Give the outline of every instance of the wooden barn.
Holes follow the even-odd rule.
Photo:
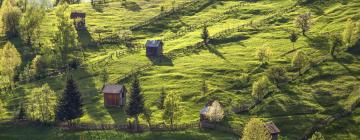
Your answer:
[[[105,85],[102,91],[103,92],[104,100],[104,105],[107,107],[117,107],[124,106],[126,103],[126,95],[127,91],[125,87],[126,86],[120,85]]]
[[[164,45],[162,41],[160,40],[147,40],[146,45],[145,43],[146,51],[146,55],[151,57],[155,57],[162,56],[163,54],[163,45]]]
[[[278,136],[280,132],[279,128],[272,122],[269,122],[265,123],[265,126],[271,135],[272,139],[273,140],[277,140],[278,138]]]
[[[86,16],[86,13],[73,11],[72,13],[71,11],[70,18],[74,20],[74,25],[77,31],[78,30],[86,30],[86,24],[85,20]]]

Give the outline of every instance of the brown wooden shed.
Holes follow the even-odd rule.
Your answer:
[[[78,30],[86,30],[86,22],[85,24],[86,13],[75,11],[73,11],[72,13],[71,11],[70,18],[74,20],[74,25],[77,31]]]
[[[124,85],[105,85],[102,91],[103,92],[104,100],[104,105],[107,107],[120,107],[125,105],[126,103],[126,95],[127,91]]]
[[[278,138],[278,136],[280,132],[279,128],[271,121],[272,122],[269,122],[265,123],[265,126],[270,134],[271,134],[272,140],[277,140]]]

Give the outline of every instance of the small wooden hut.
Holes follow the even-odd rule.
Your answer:
[[[127,91],[124,85],[105,85],[102,91],[103,92],[104,100],[104,105],[107,107],[117,107],[124,106],[126,103],[126,95]]]
[[[77,31],[78,30],[86,30],[86,24],[85,20],[86,16],[86,13],[74,11],[72,13],[71,11],[70,18],[74,20],[74,25]]]
[[[266,128],[269,132],[271,134],[272,140],[277,140],[278,138],[278,136],[280,132],[279,128],[271,121],[272,122],[269,122],[265,123],[265,126]]]
[[[146,51],[146,55],[151,57],[155,57],[162,56],[163,54],[163,42],[160,40],[147,40],[146,45],[145,43]]]

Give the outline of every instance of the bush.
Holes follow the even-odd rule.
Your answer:
[[[245,73],[243,74],[238,78],[237,77],[234,81],[233,87],[237,89],[244,88],[248,86],[249,86],[250,78],[248,74]]]

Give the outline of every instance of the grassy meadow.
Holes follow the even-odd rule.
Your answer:
[[[163,123],[162,111],[155,106],[163,87],[167,93],[172,92],[180,95],[183,114],[178,124],[199,121],[199,112],[209,100],[216,99],[223,103],[227,111],[223,125],[238,127],[243,127],[250,118],[257,117],[273,122],[279,127],[281,139],[297,139],[316,122],[342,110],[350,99],[349,95],[354,94],[353,89],[358,88],[360,75],[360,54],[343,53],[336,59],[331,58],[270,95],[261,103],[247,113],[236,114],[231,111],[232,107],[253,101],[251,90],[251,84],[243,88],[234,87],[234,82],[243,74],[250,74],[251,83],[262,77],[271,66],[280,66],[291,69],[291,60],[297,50],[303,50],[310,59],[319,59],[329,56],[330,44],[328,37],[328,33],[336,31],[342,32],[348,17],[355,21],[360,21],[360,0],[348,0],[347,4],[342,4],[338,2],[330,2],[321,5],[307,6],[297,6],[290,12],[282,13],[281,9],[292,7],[296,3],[292,0],[263,0],[239,6],[240,1],[214,1],[202,0],[198,5],[186,9],[178,14],[169,16],[133,32],[137,43],[144,43],[149,39],[164,39],[164,55],[168,54],[195,44],[201,41],[201,35],[203,24],[207,26],[211,36],[224,30],[264,19],[275,12],[279,15],[267,20],[268,24],[255,28],[246,26],[193,53],[180,56],[173,59],[165,58],[159,62],[146,57],[145,50],[127,53],[119,57],[114,56],[114,52],[128,50],[125,46],[113,44],[102,44],[98,46],[85,47],[85,57],[82,67],[71,72],[82,94],[85,114],[80,118],[81,122],[90,123],[126,123],[129,119],[123,108],[105,108],[101,89],[104,83],[100,80],[104,68],[109,76],[109,83],[116,83],[125,84],[129,90],[131,80],[125,76],[139,68],[147,67],[138,73],[146,106],[153,110],[152,123]],[[139,8],[127,7],[122,6],[120,1],[113,1],[98,7],[92,7],[90,3],[83,3],[71,5],[69,11],[76,10],[86,12],[86,19],[87,31],[78,33],[82,44],[88,44],[92,40],[99,40],[99,35],[93,31],[98,27],[104,27],[107,31],[100,36],[105,37],[142,22],[160,13],[160,7],[164,6],[166,10],[173,6],[170,0],[127,0],[136,3]],[[0,124],[0,139],[26,139],[29,133],[33,139],[109,139],[117,138],[126,139],[218,139],[239,139],[228,133],[200,130],[190,130],[166,133],[162,132],[150,132],[135,134],[113,131],[92,131],[68,132],[50,128],[17,127]],[[7,108],[7,112],[3,114],[3,118],[10,118],[15,114],[13,105],[18,102],[32,97],[32,90],[46,84],[60,96],[65,86],[65,78],[63,74],[28,83],[18,85],[14,93],[0,96]],[[360,139],[360,112],[358,108],[353,114],[335,122],[321,131],[326,139]],[[306,36],[301,36],[295,44],[295,49],[289,39],[289,30],[296,29],[294,22],[296,15],[311,11],[313,24]],[[55,29],[56,20],[53,9],[48,9],[42,28],[42,43],[50,43]],[[264,47],[269,47],[272,51],[272,56],[268,65],[261,65],[256,55],[257,50]],[[201,90],[205,80],[210,91],[204,95]],[[297,75],[297,71],[290,71],[286,74],[290,77]],[[186,2],[186,0],[177,0],[176,5]],[[195,29],[185,30],[192,25],[197,25]],[[146,123],[141,115],[140,123]],[[234,11],[224,14],[229,8]],[[179,36],[176,31],[184,31]],[[20,51],[24,47],[16,45]],[[213,22],[212,18],[220,18]]]

